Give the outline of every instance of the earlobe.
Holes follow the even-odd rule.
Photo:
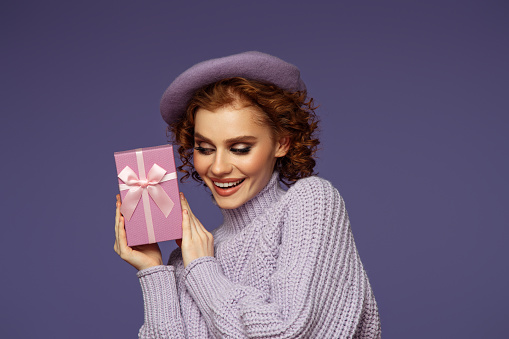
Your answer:
[[[282,137],[278,140],[276,153],[275,156],[278,157],[284,157],[287,153],[289,149],[290,145],[290,138],[287,136],[283,137]]]

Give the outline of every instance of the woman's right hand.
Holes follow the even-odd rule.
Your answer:
[[[150,244],[130,247],[127,245],[127,241],[124,222],[124,218],[120,211],[121,202],[120,201],[120,195],[116,195],[116,202],[115,232],[116,240],[114,246],[114,250],[120,257],[138,270],[141,270],[155,266],[163,265],[161,252],[157,243]]]

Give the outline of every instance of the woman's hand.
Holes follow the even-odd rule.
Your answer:
[[[116,239],[114,249],[119,256],[138,270],[142,270],[151,267],[161,265],[163,264],[160,250],[157,243],[150,244],[130,247],[127,245],[126,232],[125,233],[124,218],[120,212],[120,208],[121,204],[120,199],[120,195],[116,195],[116,201],[115,233]]]
[[[183,233],[182,239],[179,245],[181,248],[184,266],[185,268],[189,263],[198,258],[206,256],[214,257],[214,242],[212,234],[206,230],[198,219],[193,214],[186,199],[182,193],[180,193],[183,219],[182,225]]]

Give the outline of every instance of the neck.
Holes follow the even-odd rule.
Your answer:
[[[279,186],[279,173],[275,171],[266,186],[254,197],[236,209],[221,209],[224,218],[223,227],[222,225],[223,230],[229,233],[235,233],[247,226],[258,216],[279,200],[281,196],[285,194],[286,191]]]

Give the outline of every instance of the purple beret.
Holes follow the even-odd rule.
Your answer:
[[[292,91],[305,91],[306,87],[300,76],[300,72],[297,67],[274,56],[256,51],[251,51],[225,57],[204,61],[193,66],[184,72],[173,81],[163,94],[160,104],[160,109],[163,119],[169,124],[181,116],[185,111],[187,106],[195,91],[207,85],[227,78],[238,77],[272,83],[285,90]]]

